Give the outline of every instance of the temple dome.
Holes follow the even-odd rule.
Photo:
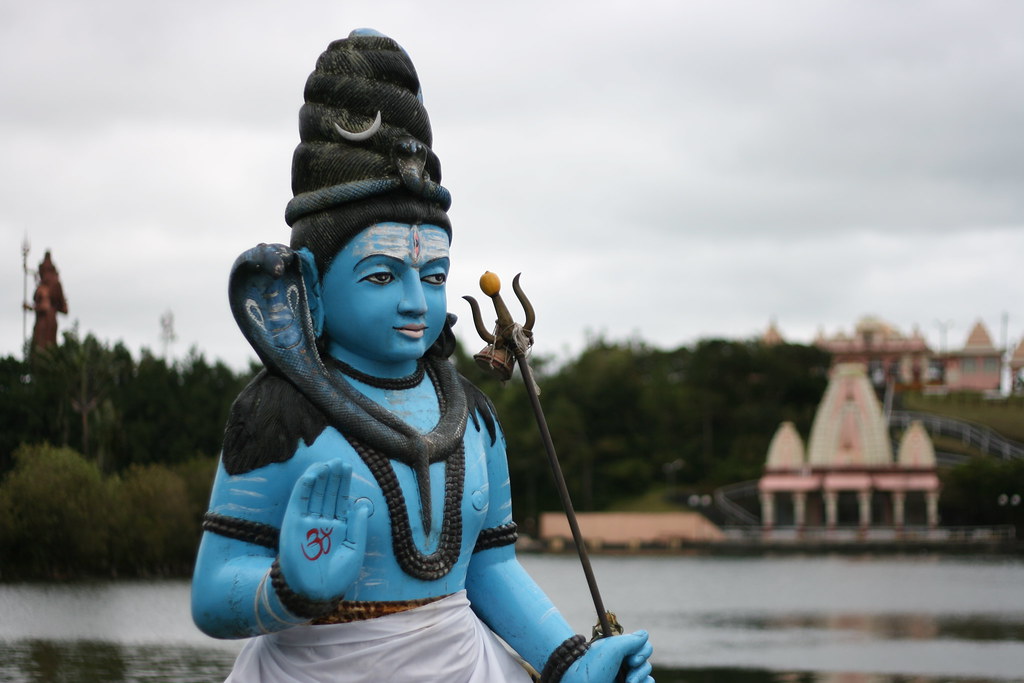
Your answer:
[[[772,346],[784,344],[785,341],[777,326],[776,321],[772,318],[768,328],[762,336],[761,343],[767,346]]]
[[[781,424],[774,435],[769,446],[766,464],[766,469],[770,471],[790,471],[801,470],[805,465],[805,451],[803,441],[792,422],[786,421]]]
[[[863,365],[856,363],[844,363],[836,366],[822,401],[815,416],[808,444],[808,461],[811,466],[825,468],[892,466],[893,462],[892,451],[880,404],[868,379]]]
[[[913,421],[910,426],[901,437],[898,450],[897,465],[902,468],[929,468],[934,469],[936,465],[934,446],[921,421]]]
[[[996,351],[988,331],[982,322],[978,320],[969,334],[964,347],[964,351]]]
[[[861,318],[857,323],[855,327],[855,332],[856,336],[873,335],[878,339],[883,340],[902,337],[893,325],[875,316],[869,315]]]

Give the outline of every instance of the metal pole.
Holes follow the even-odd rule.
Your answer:
[[[583,568],[587,582],[598,616],[603,636],[608,638],[613,635],[612,628],[607,615],[590,561],[588,553],[560,465],[535,385],[533,375],[524,353],[517,349],[515,355],[539,429],[561,500]]]
[[[489,332],[484,325],[477,302],[470,296],[463,296],[471,306],[477,331],[488,344],[487,348],[477,356],[478,363],[483,356],[487,368],[504,381],[511,378],[513,366],[502,361],[496,365],[499,350],[511,352],[511,356],[503,357],[510,361],[513,357],[519,366],[555,481],[598,616],[602,637],[615,636],[610,618],[604,607],[582,535],[539,398],[537,387],[527,359],[527,351],[532,342],[532,328],[535,317],[533,307],[519,286],[519,274],[513,279],[513,289],[527,313],[524,325],[516,325],[500,294],[500,281],[494,273],[487,272],[480,278],[481,290],[492,299],[497,316],[494,333]]]
[[[30,244],[26,233],[22,243],[23,267],[23,351],[27,356],[27,352],[29,341],[28,339],[27,326],[28,302],[27,297],[27,282],[29,274],[27,259],[30,249]]]

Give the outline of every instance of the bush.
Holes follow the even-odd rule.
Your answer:
[[[195,525],[184,480],[172,471],[160,465],[131,466],[120,483],[120,497],[124,504],[114,550],[118,565],[129,569],[136,574],[155,573],[165,575],[182,573],[194,557],[200,529]]]
[[[95,574],[110,572],[109,549],[112,528],[111,512],[118,509],[116,491],[109,481],[103,479],[98,468],[71,449],[39,445],[19,447],[14,454],[14,468],[0,485],[0,531],[0,566],[5,574],[39,576],[55,578],[83,573]]]
[[[15,466],[0,483],[0,578],[62,578],[124,574],[139,576],[189,575],[201,534],[201,520],[207,505],[217,459],[196,457],[172,468],[161,465],[132,466],[121,476],[102,477],[98,466],[72,449],[38,445],[18,447],[14,455]]]
[[[170,469],[182,479],[185,485],[189,509],[197,529],[201,525],[203,517],[208,508],[213,484],[218,464],[218,457],[196,456],[174,466]]]

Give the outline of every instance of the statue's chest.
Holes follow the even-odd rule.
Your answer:
[[[305,455],[322,461],[340,457],[352,467],[352,478],[346,502],[351,506],[363,506],[369,510],[369,535],[365,567],[373,574],[374,564],[380,567],[397,565],[404,574],[425,581],[433,581],[446,577],[460,561],[465,562],[472,550],[488,509],[489,493],[485,455],[476,434],[471,432],[460,447],[442,459],[425,466],[396,460],[369,449],[356,448],[333,429],[327,429]]]

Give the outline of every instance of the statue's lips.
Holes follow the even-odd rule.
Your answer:
[[[395,328],[399,332],[411,338],[417,339],[422,338],[426,329],[426,325],[420,324],[410,324]]]

